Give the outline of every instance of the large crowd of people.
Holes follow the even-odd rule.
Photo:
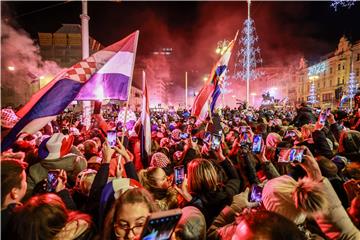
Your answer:
[[[244,240],[251,239],[295,240],[306,239],[339,239],[360,240],[360,108],[347,111],[314,108],[304,103],[296,107],[268,108],[257,109],[250,107],[227,108],[218,109],[203,120],[193,117],[188,110],[151,112],[151,151],[146,154],[143,145],[141,120],[131,120],[125,124],[117,120],[112,113],[93,115],[90,128],[84,127],[73,112],[64,113],[34,134],[21,133],[10,149],[1,149],[1,239],[33,240],[68,239],[138,239],[147,230],[150,217],[176,209],[182,211],[172,230],[171,240],[222,239]],[[2,138],[14,125],[13,111],[2,109]],[[108,130],[116,130],[116,146],[109,146]],[[158,235],[141,239],[168,239]]]

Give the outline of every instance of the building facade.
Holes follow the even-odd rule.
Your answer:
[[[315,92],[317,103],[314,104],[323,108],[331,107],[336,109],[342,96],[347,94],[349,78],[351,72],[355,72],[355,79],[359,85],[360,73],[360,41],[351,44],[344,35],[339,42],[336,50],[321,58],[319,62],[310,66],[307,65],[305,60],[302,60],[299,68],[296,73],[297,91],[297,102],[309,101],[311,84],[315,84]]]

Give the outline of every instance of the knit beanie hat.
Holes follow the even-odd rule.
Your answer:
[[[176,142],[181,140],[180,136],[181,130],[179,129],[174,129],[171,134],[171,138],[175,141],[176,141]]]
[[[298,182],[289,176],[284,175],[280,177],[272,179],[267,182],[263,190],[262,200],[266,209],[277,213],[289,219],[298,225],[304,222],[308,214],[312,214],[323,211],[327,208],[328,204],[320,183],[316,182],[309,178],[300,179]]]
[[[151,167],[156,167],[163,168],[170,164],[170,160],[169,159],[164,153],[160,152],[155,152],[157,153],[154,153],[151,159],[150,166]]]
[[[205,239],[206,235],[206,222],[204,216],[198,208],[191,206],[187,206],[182,209],[182,215],[174,231],[175,235],[180,237],[180,239]]]

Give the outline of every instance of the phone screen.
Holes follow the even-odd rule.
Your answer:
[[[262,136],[259,134],[258,134],[254,136],[253,141],[252,151],[257,154],[261,152],[261,149],[262,145],[261,147],[262,143],[261,145],[262,141],[260,140],[262,140]]]
[[[279,155],[278,162],[291,163],[289,162],[297,163],[301,163],[302,161],[304,149],[300,148],[293,148],[289,149],[283,148],[285,149],[281,149]]]
[[[247,128],[246,126],[241,126],[241,132],[244,133],[246,132]]]
[[[144,228],[140,239],[145,240],[166,240],[171,239],[171,237],[172,233],[181,217],[182,213],[180,209],[176,209],[167,211],[159,212],[157,213],[159,214],[163,215],[161,216],[156,216],[157,212],[150,215]]]
[[[210,142],[211,134],[210,132],[205,132],[203,141],[207,143],[209,143]]]
[[[58,183],[58,179],[59,171],[55,170],[57,171],[50,171],[48,172],[47,181],[47,192],[55,192],[56,187]]]
[[[320,116],[319,122],[323,124],[326,122],[327,114],[325,113],[321,113]]]
[[[114,147],[116,144],[116,132],[115,130],[111,130],[107,132],[107,140],[110,147]]]
[[[262,194],[263,188],[257,185],[253,185],[251,189],[251,191],[249,195],[249,201],[252,202],[261,202],[262,200]]]
[[[304,149],[298,148],[291,148],[290,151],[288,159],[289,162],[296,162],[301,163],[302,161]]]
[[[211,148],[214,150],[218,149],[220,145],[221,141],[221,136],[217,135],[214,134],[212,137],[212,141]]]
[[[331,113],[331,108],[328,108],[326,111],[326,116],[329,116]]]
[[[189,134],[187,133],[181,133],[180,136],[181,139],[187,139],[189,136]]]
[[[184,166],[182,165],[180,166],[178,166],[174,167],[175,180],[175,184],[177,185],[181,185],[184,180]]]

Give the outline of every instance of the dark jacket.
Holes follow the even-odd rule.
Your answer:
[[[18,205],[15,203],[11,204],[9,204],[6,209],[2,210],[1,211],[1,239],[5,239],[6,233],[6,232],[8,225],[10,219],[13,213],[15,208]]]
[[[319,155],[324,156],[330,159],[333,157],[333,154],[329,145],[326,139],[326,136],[324,131],[320,130],[317,130],[312,133],[314,144],[315,155],[317,156]]]
[[[226,205],[230,205],[232,202],[233,196],[240,192],[240,180],[235,168],[232,165],[228,159],[227,159],[220,163],[220,165],[224,170],[229,179],[226,183],[218,187],[216,191],[205,192],[199,193],[193,196],[195,202],[200,199],[203,207],[200,209],[204,215],[206,220],[207,226],[210,226],[215,217],[217,216]],[[199,208],[199,205],[194,204],[194,206]]]

